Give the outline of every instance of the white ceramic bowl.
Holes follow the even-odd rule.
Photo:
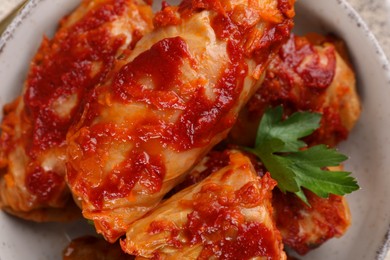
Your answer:
[[[296,32],[301,33],[314,31],[335,33],[346,41],[349,47],[358,78],[358,86],[363,104],[363,112],[360,120],[347,142],[341,146],[341,150],[351,156],[346,168],[352,171],[354,176],[358,178],[361,190],[348,196],[353,217],[352,226],[345,236],[340,239],[333,239],[307,255],[302,259],[362,259],[383,259],[389,245],[390,205],[390,136],[389,132],[390,124],[390,76],[389,65],[382,51],[362,20],[352,8],[343,0],[299,0],[297,4]],[[80,0],[31,0],[21,12],[0,39],[0,108],[19,94],[31,59],[40,43],[43,34],[52,35],[60,18],[69,12],[78,4]],[[90,230],[84,222],[78,222],[66,224],[35,224],[13,218],[0,212],[0,260],[49,259],[60,259],[62,250],[70,239]]]

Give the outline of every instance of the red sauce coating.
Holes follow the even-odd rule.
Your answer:
[[[279,10],[281,10],[283,14],[284,14],[288,17],[292,18],[295,14],[295,12],[293,8],[292,8],[295,3],[295,0],[279,0],[278,2],[278,6]]]
[[[25,107],[32,124],[32,142],[26,152],[33,158],[41,151],[57,146],[64,145],[66,134],[77,110],[80,101],[87,92],[103,79],[112,66],[117,50],[123,43],[124,38],[118,37],[113,39],[109,31],[98,27],[114,19],[116,15],[121,15],[125,8],[125,1],[121,0],[107,3],[89,13],[69,29],[60,31],[52,41],[44,39],[39,53],[36,57],[27,79],[26,93],[24,97]],[[66,98],[72,95],[77,95],[77,104],[66,118],[61,118],[52,110],[53,102],[61,98]],[[92,75],[92,65],[95,61],[101,65],[97,73]]]
[[[187,102],[186,107],[179,119],[173,127],[172,131],[172,135],[168,137],[168,141],[178,150],[187,150],[206,145],[211,141],[213,137],[231,127],[235,121],[234,111],[232,111],[243,88],[243,82],[247,72],[247,65],[244,59],[242,47],[237,45],[237,41],[232,34],[228,37],[223,28],[232,28],[234,25],[231,20],[225,21],[216,21],[223,15],[218,15],[211,23],[218,37],[227,41],[227,51],[231,62],[224,68],[219,76],[219,80],[214,88],[214,92],[216,96],[214,100],[210,100],[205,93],[205,88],[200,88],[194,93],[192,98]],[[235,28],[236,33],[239,28]]]
[[[177,25],[181,24],[182,21],[177,13],[178,6],[171,6],[164,1],[162,3],[162,9],[160,12],[156,13],[155,17],[153,19],[153,23],[156,29],[157,28],[173,25]]]
[[[317,247],[329,239],[343,234],[350,223],[349,218],[345,212],[345,206],[341,196],[331,195],[327,198],[321,198],[309,191],[304,192],[311,206],[309,207],[293,194],[290,193],[284,194],[277,189],[273,190],[273,206],[275,210],[275,217],[276,225],[283,235],[283,242],[288,246],[294,249],[300,254],[305,254],[312,249]],[[321,229],[321,236],[314,233],[315,241],[312,237],[313,235],[310,226],[303,229],[307,232],[302,232],[301,225],[309,220],[316,227]]]
[[[272,107],[280,105],[284,107],[285,116],[297,111],[315,111],[323,114],[320,128],[310,137],[306,140],[310,145],[318,143],[325,143],[332,146],[347,138],[348,131],[341,121],[338,104],[329,103],[326,107],[324,104],[328,88],[333,81],[336,68],[336,62],[335,49],[331,46],[327,46],[325,50],[321,52],[305,37],[297,37],[292,35],[288,42],[284,44],[267,71],[263,84],[251,99],[239,118],[238,123],[232,134],[234,140],[242,131],[246,131],[247,135],[242,142],[247,145],[251,145],[255,137],[257,127],[262,115],[268,107]]]
[[[292,35],[289,41],[285,44],[283,46],[279,52],[279,56],[284,63],[302,78],[303,84],[309,88],[322,89],[326,89],[332,82],[335,74],[336,60],[334,48],[328,48],[324,56],[328,59],[324,65],[321,61],[321,57],[317,51],[315,50],[313,45],[304,38],[295,37]]]
[[[215,97],[211,100],[206,93],[205,83],[200,80],[189,82],[183,82],[181,71],[184,64],[192,68],[202,65],[191,59],[186,42],[180,37],[168,38],[156,43],[149,49],[121,68],[113,78],[112,85],[101,87],[101,93],[112,93],[113,100],[125,104],[140,103],[150,108],[144,118],[138,122],[127,122],[133,130],[129,131],[126,137],[134,147],[136,155],[145,154],[155,164],[151,166],[155,177],[146,178],[151,187],[158,187],[150,192],[156,192],[161,185],[165,174],[164,159],[160,152],[167,147],[179,152],[201,147],[207,147],[217,135],[223,133],[233,126],[236,119],[236,106],[242,92],[244,80],[248,72],[246,59],[253,54],[258,50],[264,47],[262,59],[259,65],[264,66],[268,59],[268,51],[280,44],[286,33],[291,27],[291,21],[284,23],[265,38],[248,52],[245,46],[247,36],[257,31],[255,24],[237,22],[233,18],[235,10],[223,10],[221,2],[212,0],[198,1],[187,0],[183,2],[175,13],[176,9],[165,4],[162,11],[156,15],[155,24],[159,27],[178,24],[178,14],[182,21],[200,10],[207,9],[216,11],[211,24],[219,39],[226,42],[229,62],[216,76],[219,80],[213,90]],[[138,168],[129,166],[136,161],[127,158],[128,166],[127,178],[121,174],[120,180],[126,179],[128,188],[119,191],[111,188],[110,179],[113,175],[119,176],[112,171],[105,174],[102,187],[95,191],[91,191],[87,183],[82,184],[80,189],[90,190],[95,206],[101,205],[104,197],[126,197],[140,177],[147,174],[129,171]],[[88,134],[80,137],[77,141],[81,147],[101,135],[99,128],[94,125],[89,127]],[[85,125],[90,125],[94,118],[101,113],[99,105],[91,104]],[[180,112],[179,118],[172,123],[170,115]],[[98,155],[99,159],[104,166],[104,156]],[[77,173],[69,172],[70,182],[74,179],[72,175]],[[129,152],[126,157],[134,156],[133,152]],[[118,142],[119,138],[115,137],[113,142]],[[99,192],[104,195],[92,195]],[[115,128],[110,130],[116,132]]]
[[[90,162],[87,160],[82,166],[84,172],[93,172],[95,176],[100,171],[99,164],[108,156],[106,148],[112,142],[124,142],[135,141],[135,147],[129,151],[125,161],[115,167],[105,176],[98,181],[102,184],[95,188],[90,188],[95,180],[90,183],[88,178],[83,178],[80,184],[79,182],[76,188],[80,190],[89,197],[91,202],[98,208],[102,207],[105,200],[112,199],[121,198],[129,194],[135,185],[139,183],[145,187],[145,189],[152,193],[160,190],[165,172],[165,166],[163,165],[161,155],[153,151],[154,146],[148,147],[143,140],[148,139],[147,135],[136,134],[142,132],[143,128],[147,127],[147,122],[140,122],[140,127],[136,129],[138,133],[132,133],[125,126],[120,128],[116,125],[99,124],[95,125],[88,130],[83,129],[78,139],[83,150],[84,155],[88,157],[100,153],[99,162]],[[72,184],[76,179],[78,172],[74,171],[68,171],[68,181]],[[144,132],[150,134],[149,130]]]
[[[53,198],[56,195],[62,192],[64,185],[63,177],[52,171],[46,171],[39,167],[37,167],[33,172],[26,176],[26,186],[31,193],[37,197],[38,201],[42,202],[46,202]]]
[[[342,122],[339,114],[338,107],[328,106],[330,107],[325,107],[322,111],[322,116],[320,128],[316,130],[313,134],[306,138],[305,140],[308,144],[313,145],[317,144],[324,143],[330,146],[336,146],[339,142],[347,139],[349,132]]]
[[[217,13],[212,25],[218,37],[233,42],[241,48],[241,52],[247,56],[253,58],[257,63],[260,70],[258,76],[265,69],[266,65],[270,60],[269,54],[278,49],[288,36],[293,26],[293,20],[285,18],[292,18],[295,14],[293,6],[295,1],[291,0],[278,0],[278,8],[283,16],[282,20],[276,26],[273,15],[261,17],[256,5],[251,3],[247,6],[236,5],[232,9],[230,5],[224,5],[221,1],[211,0],[184,0],[180,5],[178,10],[183,18],[187,18],[191,16],[195,13],[202,10],[211,10]],[[257,30],[256,25],[261,18],[267,23],[264,33]]]
[[[48,149],[54,148],[65,147],[66,135],[78,112],[83,106],[83,100],[94,87],[104,79],[112,67],[119,48],[126,42],[123,36],[113,37],[108,29],[103,24],[113,21],[117,16],[123,15],[127,5],[125,0],[114,1],[114,0],[98,5],[79,20],[68,28],[61,28],[52,40],[44,39],[38,52],[33,61],[26,83],[26,92],[24,96],[24,109],[21,120],[28,120],[25,125],[29,127],[25,132],[23,140],[26,152],[32,161],[27,169],[25,182],[28,189],[32,194],[37,196],[37,200],[41,202],[47,202],[58,197],[64,190],[65,185],[62,173],[56,173],[52,171],[46,171],[38,166],[41,162],[37,158]],[[56,107],[63,106],[61,99],[66,100],[74,100],[69,112],[62,116],[57,113]]]
[[[115,98],[122,102],[128,103],[133,102],[142,102],[156,109],[184,109],[184,101],[177,93],[177,86],[180,86],[182,83],[179,78],[180,74],[180,66],[183,65],[185,59],[191,59],[185,41],[179,37],[164,39],[155,44],[148,50],[136,57],[133,61],[122,68],[115,77],[112,88]],[[149,88],[144,84],[138,82],[145,78],[150,78],[154,88]]]
[[[88,134],[79,138],[80,145],[86,152],[91,143],[103,144],[111,140],[128,140],[134,143],[135,150],[128,154],[126,162],[119,166],[129,170],[116,173],[109,173],[99,189],[91,191],[90,196],[96,207],[102,204],[103,198],[117,198],[127,196],[141,176],[145,176],[149,187],[153,187],[152,193],[158,191],[161,186],[165,173],[162,156],[158,154],[151,155],[151,151],[158,151],[157,147],[168,145],[179,151],[187,150],[208,144],[215,135],[231,127],[234,121],[231,110],[242,88],[243,80],[246,74],[246,64],[234,46],[229,45],[229,52],[232,62],[222,73],[216,87],[216,100],[210,100],[205,93],[205,89],[201,86],[190,96],[186,96],[181,87],[184,83],[180,81],[180,66],[185,62],[194,66],[187,49],[185,41],[179,37],[162,39],[121,69],[114,78],[112,86],[113,99],[123,103],[141,102],[155,109],[168,111],[178,110],[183,111],[176,123],[168,123],[152,113],[139,122],[129,122],[132,126],[133,132],[127,130],[125,138],[117,134],[103,141],[105,133],[109,128],[111,133],[117,133],[119,126],[103,126],[95,125],[90,128]],[[137,162],[132,157],[143,153],[149,158],[148,163],[155,162],[150,167],[155,174],[148,177],[140,172],[145,172],[146,163],[139,169],[130,165]],[[126,184],[126,188],[119,190],[115,188],[117,184],[111,180],[113,174]],[[94,115],[98,115],[99,106],[92,106],[87,117],[93,119]],[[153,89],[148,88],[141,82],[146,78],[152,80]],[[69,181],[74,180],[73,173],[69,171]],[[150,147],[154,139],[156,146]]]
[[[235,240],[224,239],[212,244],[206,245],[198,259],[208,259],[213,256],[216,256],[220,259],[232,260],[239,259],[250,259],[257,256],[266,257],[276,260],[279,255],[274,250],[274,241],[268,238],[272,237],[272,232],[263,224],[256,222],[253,222],[244,224],[237,227]]]
[[[180,4],[179,9],[180,15],[185,18],[187,18],[200,11],[205,10],[212,10],[217,12],[218,13],[223,13],[224,11],[220,1],[212,0],[183,0]]]
[[[104,200],[125,197],[130,193],[135,184],[139,183],[152,193],[160,190],[165,173],[164,159],[159,152],[164,142],[174,143],[176,141],[169,136],[173,135],[169,124],[163,120],[156,114],[150,113],[138,121],[128,122],[132,127],[109,124],[95,124],[77,138],[85,157],[94,156],[95,152],[100,155],[99,160],[104,161],[105,147],[111,143],[129,142],[133,144],[133,148],[126,154],[126,160],[116,167],[104,177],[98,188],[90,189],[91,184],[84,180],[80,187],[88,196],[96,207],[101,208]],[[186,43],[179,37],[162,40],[155,44],[148,50],[141,54],[128,64],[121,68],[114,78],[111,88],[114,99],[122,103],[138,102],[146,104],[157,110],[168,110],[183,109],[185,104],[181,96],[177,94],[177,86],[182,85],[179,79],[179,67],[186,61],[190,61]],[[89,108],[87,117],[93,120],[94,116],[99,114],[101,108],[98,104]],[[152,79],[153,89],[148,88],[139,82],[146,78]],[[78,173],[70,170],[68,176],[70,184],[74,181]],[[101,171],[98,169],[93,169],[94,165],[88,171]],[[106,91],[105,87],[101,91]]]
[[[204,92],[204,88],[200,88],[194,93],[193,98],[188,101],[184,111],[172,131],[175,134],[168,139],[175,140],[175,148],[179,150],[186,150],[205,145],[207,145],[215,135],[231,127],[235,121],[235,117],[232,110],[243,88],[243,82],[248,70],[247,65],[244,59],[244,51],[241,41],[246,31],[239,27],[230,17],[232,13],[227,14],[219,14],[213,19],[211,24],[218,38],[227,42],[227,51],[231,62],[222,71],[215,89],[216,99],[211,101]],[[221,11],[221,7],[219,1],[198,1],[196,2],[186,1],[181,4],[179,9],[192,10],[209,9]]]
[[[262,223],[253,221],[247,221],[245,216],[241,211],[243,207],[250,208],[260,205],[265,199],[269,199],[270,191],[277,183],[268,176],[261,180],[262,186],[261,190],[257,187],[258,183],[250,182],[237,190],[233,190],[231,186],[218,185],[213,183],[204,185],[198,193],[194,194],[192,201],[182,201],[184,207],[190,207],[194,210],[187,217],[187,223],[182,228],[178,228],[172,223],[158,221],[152,222],[148,231],[154,234],[167,231],[170,231],[170,246],[174,246],[180,248],[197,244],[202,244],[203,249],[198,259],[210,259],[210,257],[216,257],[219,259],[248,259],[258,256],[268,257],[271,259],[277,259],[280,252],[275,238],[276,234]],[[185,236],[185,240],[178,240],[179,233]]]

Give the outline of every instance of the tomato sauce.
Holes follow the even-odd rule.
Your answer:
[[[39,202],[46,202],[52,199],[56,195],[61,194],[62,190],[65,185],[64,181],[63,176],[58,175],[55,171],[46,171],[40,167],[36,167],[33,172],[32,172],[26,176],[26,186],[31,193],[36,196]]]
[[[143,176],[149,184],[148,192],[157,192],[161,186],[166,173],[164,167],[165,159],[162,155],[162,150],[168,148],[177,152],[181,152],[209,145],[218,134],[222,133],[232,127],[236,119],[236,113],[235,108],[242,92],[244,80],[248,73],[247,58],[253,56],[262,56],[262,60],[255,58],[259,62],[259,66],[263,66],[267,63],[269,51],[281,43],[285,33],[291,29],[291,21],[281,25],[279,29],[273,31],[257,45],[248,52],[245,46],[246,37],[255,29],[255,23],[243,25],[233,19],[235,10],[223,10],[220,1],[193,1],[189,0],[183,2],[178,8],[178,13],[174,7],[164,4],[161,12],[156,15],[154,22],[157,27],[176,25],[181,21],[187,19],[196,12],[206,9],[216,11],[216,15],[212,17],[211,25],[219,40],[226,42],[229,61],[217,74],[218,80],[213,89],[214,96],[212,100],[206,93],[205,81],[199,80],[194,80],[190,82],[183,81],[182,72],[183,67],[196,70],[196,66],[201,66],[190,55],[187,44],[182,37],[166,38],[156,43],[129,63],[123,66],[113,77],[112,83],[97,90],[96,95],[110,93],[110,98],[117,103],[127,105],[136,103],[145,105],[148,109],[142,120],[135,122],[126,122],[130,129],[126,136],[136,151],[127,153],[125,162],[118,166],[118,170],[125,165],[126,173],[116,173],[112,170],[104,175],[101,187],[90,191],[95,207],[101,207],[104,198],[117,198],[129,195],[134,184],[140,182]],[[98,126],[92,125],[89,129],[88,135],[82,136],[77,140],[82,148],[84,143],[89,143],[88,138],[97,139],[101,134]],[[86,125],[91,123],[95,117],[101,113],[103,108],[92,101],[88,112]],[[137,162],[132,157],[141,155],[149,158],[148,163],[153,162],[148,171],[141,169],[150,167],[145,164],[138,168],[130,165]],[[129,184],[122,190],[112,189],[111,180],[112,176],[117,177],[124,182]],[[115,127],[120,128],[125,126],[117,125],[109,131],[116,132]],[[262,48],[267,55],[256,53]],[[114,137],[113,142],[119,142],[119,137]],[[147,172],[153,172],[151,176],[147,178]],[[69,173],[71,183],[73,173]],[[172,119],[175,112],[178,118]],[[101,155],[98,160],[104,160]],[[85,189],[89,189],[86,183]],[[93,195],[100,193],[104,195]]]
[[[186,59],[191,61],[185,41],[179,37],[164,39],[154,45],[148,50],[136,57],[133,61],[122,68],[115,77],[112,88],[115,99],[123,103],[138,102],[144,103],[156,109],[184,109],[185,105],[183,100],[177,93],[177,87],[183,84],[179,78],[181,76],[180,69]],[[154,88],[149,88],[144,84],[138,82],[145,78],[150,78]]]
[[[305,254],[314,248],[320,245],[327,240],[334,237],[343,234],[349,225],[348,217],[345,212],[345,206],[342,197],[332,194],[327,198],[321,198],[309,191],[305,190],[305,194],[311,206],[307,205],[294,194],[290,193],[284,194],[276,188],[273,192],[273,206],[275,210],[275,219],[277,227],[283,232],[283,242],[288,246],[292,248],[301,254]],[[309,229],[314,225],[322,230],[319,235]],[[307,225],[303,229],[301,225]]]
[[[233,141],[237,138],[235,135],[239,135],[241,131],[246,131],[247,135],[243,140],[238,140],[250,146],[255,138],[256,129],[261,118],[267,108],[282,105],[284,108],[285,116],[298,111],[308,111],[319,112],[323,114],[320,127],[312,136],[306,139],[309,145],[320,143],[324,143],[333,146],[342,140],[346,139],[348,135],[348,130],[343,126],[339,112],[339,108],[337,103],[330,103],[326,106],[324,105],[327,94],[327,90],[332,83],[336,72],[336,60],[335,49],[331,46],[329,46],[321,52],[305,37],[297,37],[292,35],[288,42],[283,45],[278,54],[271,63],[266,73],[265,79],[262,85],[248,103],[232,133]]]
[[[192,212],[187,215],[187,222],[181,228],[170,222],[153,221],[148,229],[151,234],[157,234],[162,232],[169,231],[170,235],[169,245],[180,249],[185,246],[202,245],[202,251],[197,259],[208,259],[211,257],[217,257],[220,259],[248,259],[259,256],[277,259],[280,253],[277,244],[274,232],[260,222],[251,221],[247,221],[245,216],[242,212],[243,208],[250,208],[258,206],[266,199],[270,199],[270,191],[277,183],[267,175],[262,181],[262,190],[258,189],[257,183],[249,182],[241,188],[237,190],[233,190],[231,186],[226,186],[212,183],[204,185],[198,193],[194,194],[192,200],[181,202],[185,208],[192,207]]]
[[[284,63],[302,78],[303,84],[309,88],[312,88],[320,90],[329,87],[333,80],[335,74],[336,60],[334,48],[328,48],[324,55],[327,59],[326,63],[321,61],[321,57],[312,44],[302,37],[295,37],[293,34],[290,39],[280,50],[279,55]],[[308,58],[309,62],[306,62]]]
[[[59,30],[53,40],[44,39],[39,51],[35,57],[26,82],[26,91],[24,98],[26,117],[30,126],[26,140],[26,151],[32,161],[45,151],[52,148],[64,147],[67,133],[76,116],[78,111],[82,109],[84,99],[93,88],[104,79],[112,67],[118,50],[126,42],[123,36],[113,37],[108,28],[102,27],[105,23],[110,22],[125,11],[126,1],[120,0],[105,3],[91,11],[69,28]],[[53,172],[46,172],[41,168],[27,170],[26,185],[32,194],[37,195],[40,200],[48,200],[53,192],[63,186],[64,179]],[[60,116],[53,108],[60,99],[76,99],[65,116]]]
[[[35,158],[40,152],[53,147],[64,145],[65,137],[73,118],[84,95],[103,79],[112,66],[117,50],[125,43],[122,37],[113,38],[108,30],[99,26],[114,19],[116,15],[121,15],[125,8],[125,1],[112,1],[92,11],[69,29],[61,30],[52,41],[44,39],[39,52],[35,58],[26,83],[26,92],[24,99],[26,112],[31,119],[32,129],[32,141],[27,150],[30,157]],[[65,118],[58,116],[52,108],[54,102],[60,98],[65,98],[73,95],[77,96],[77,104]],[[92,73],[93,62],[101,65],[97,73]]]
[[[291,36],[290,40],[279,50],[279,55],[271,65],[262,87],[258,91],[249,103],[249,110],[257,113],[264,112],[266,107],[273,104],[284,105],[288,109],[291,105],[295,111],[304,110],[316,110],[320,108],[323,102],[325,91],[330,85],[333,79],[335,73],[336,61],[334,49],[330,48],[326,53],[327,61],[325,65],[320,64],[320,56],[310,43],[299,37]],[[295,82],[297,74],[302,80],[302,86]],[[303,63],[308,60],[310,63]]]
[[[135,150],[126,155],[126,163],[122,163],[118,168],[125,167],[120,173],[109,172],[101,187],[90,191],[90,196],[96,207],[102,207],[103,198],[117,198],[126,196],[143,175],[150,187],[154,188],[149,192],[157,192],[161,186],[165,173],[162,156],[157,152],[153,155],[151,154],[162,149],[162,147],[169,146],[178,151],[183,151],[207,145],[215,135],[232,126],[234,119],[231,111],[242,89],[243,80],[246,74],[246,65],[241,54],[231,46],[229,50],[231,54],[231,63],[223,72],[217,84],[215,100],[210,100],[205,93],[205,88],[201,85],[190,97],[181,91],[183,83],[180,79],[181,74],[180,69],[185,62],[191,66],[195,66],[188,52],[186,43],[181,37],[162,39],[121,69],[115,76],[111,87],[114,100],[123,104],[135,102],[142,103],[156,110],[165,111],[182,111],[179,119],[172,123],[162,119],[156,114],[152,113],[145,115],[145,119],[138,122],[128,122],[132,127],[128,130],[126,138],[134,144]],[[89,136],[79,137],[80,147],[89,147],[90,139],[96,139],[99,144],[106,142],[98,138],[104,136],[107,126],[102,127],[99,131],[99,125],[90,126]],[[130,165],[138,163],[134,156],[141,152],[150,159],[141,167],[133,167]],[[116,176],[125,184],[126,188],[119,190],[114,188],[118,184],[112,181],[112,176]],[[92,119],[94,115],[99,115],[100,106],[92,106],[87,117]],[[146,78],[152,80],[153,90],[139,82]],[[121,139],[120,135],[107,137],[112,141]],[[114,134],[120,126],[116,125],[109,131]],[[158,140],[152,148],[149,143],[156,139]],[[72,182],[72,175],[70,171],[68,179]],[[149,167],[151,171],[144,171]],[[148,166],[151,161],[155,163]]]

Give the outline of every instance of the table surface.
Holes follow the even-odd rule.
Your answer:
[[[390,0],[369,0],[371,1],[363,0],[347,0],[359,13],[366,22],[375,35],[386,54],[390,60]]]
[[[390,0],[347,0],[358,12],[366,22],[369,27],[373,32],[382,47],[388,58],[390,58]],[[0,0],[0,33],[3,27],[1,22],[13,11],[25,1],[23,0]],[[390,254],[384,260],[390,260]]]

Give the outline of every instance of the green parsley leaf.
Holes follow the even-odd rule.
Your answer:
[[[324,168],[332,166],[337,166],[348,158],[334,149],[331,149],[324,145],[319,145],[304,149],[308,145],[300,139],[313,133],[319,126],[321,118],[321,114],[308,112],[298,112],[293,114],[285,120],[282,120],[283,110],[281,106],[267,110],[263,116],[258,129],[255,148],[246,148],[246,150],[256,155],[263,163],[272,176],[278,183],[279,189],[283,192],[293,192],[305,202],[308,202],[302,190],[303,187],[313,192],[319,196],[325,198],[329,196],[329,194],[344,195],[360,189],[355,179],[350,176],[350,172],[324,170]]]

